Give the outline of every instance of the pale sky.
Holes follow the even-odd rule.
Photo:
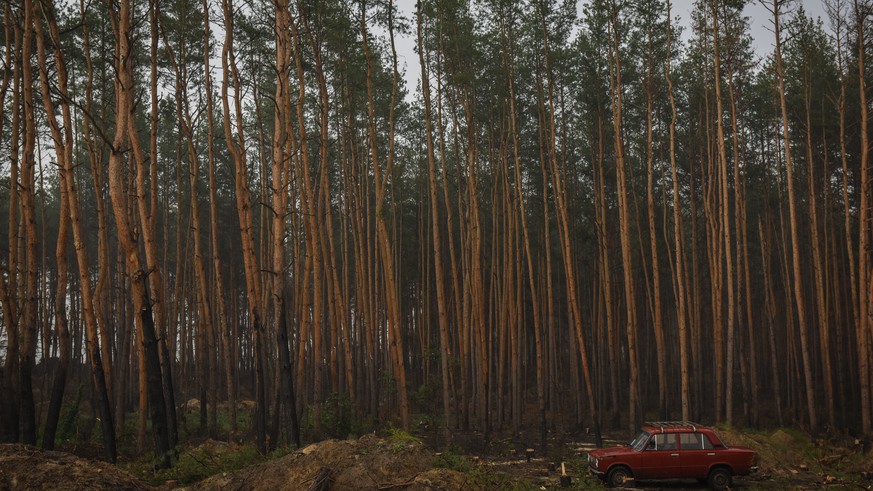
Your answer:
[[[395,0],[397,6],[403,16],[411,21],[413,29],[410,35],[398,35],[396,39],[400,69],[404,71],[409,96],[414,97],[420,76],[417,53],[415,51],[415,10],[416,0]],[[754,40],[753,46],[759,58],[764,58],[773,50],[774,40],[771,28],[771,15],[758,0],[753,0],[745,7],[744,14],[750,19],[751,29],[751,34]],[[678,16],[681,24],[686,27],[683,38],[686,42],[689,38],[691,29],[687,27],[695,0],[671,0],[671,7],[674,18]],[[820,17],[828,30],[828,19],[825,9],[824,0],[797,0],[797,5],[802,4],[808,15],[813,18]],[[577,12],[581,12],[582,7],[587,4],[590,0],[579,0],[577,4]]]

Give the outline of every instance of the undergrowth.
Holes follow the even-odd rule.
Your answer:
[[[181,485],[187,485],[220,473],[234,471],[269,459],[259,455],[256,447],[251,444],[243,445],[227,444],[215,441],[194,447],[180,447],[178,458],[169,469],[154,470],[154,459],[146,457],[121,466],[127,471],[152,485],[160,485],[172,480]],[[273,454],[268,458],[274,458]]]
[[[452,452],[444,452],[444,453],[436,457],[433,464],[434,467],[447,469],[465,473],[471,472],[474,469],[473,465],[468,458],[464,455]]]

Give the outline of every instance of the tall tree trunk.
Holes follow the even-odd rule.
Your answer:
[[[636,428],[643,417],[640,398],[638,348],[637,344],[638,326],[635,289],[633,274],[633,262],[631,253],[629,192],[624,149],[622,123],[622,107],[621,56],[619,50],[618,15],[615,0],[610,0],[611,7],[610,11],[612,32],[610,61],[611,69],[610,86],[613,114],[614,141],[616,165],[621,245],[624,280],[629,366],[630,370],[629,385],[629,426]]]
[[[598,110],[597,117],[597,154],[595,159],[594,182],[595,189],[594,194],[597,227],[599,277],[604,299],[603,304],[606,320],[606,344],[605,361],[608,373],[604,381],[609,388],[610,405],[609,410],[613,415],[612,421],[608,424],[613,428],[619,427],[620,421],[619,398],[620,362],[620,343],[618,330],[616,324],[616,313],[614,307],[608,224],[608,208],[606,202],[606,195],[607,191],[604,174],[604,145],[603,116],[602,111]]]
[[[490,393],[491,388],[490,377],[491,358],[488,328],[489,324],[486,315],[485,279],[483,275],[482,256],[482,238],[483,234],[480,215],[478,181],[478,145],[476,139],[474,102],[468,88],[464,88],[459,96],[465,115],[467,132],[466,139],[467,189],[467,199],[468,207],[466,211],[467,231],[467,249],[469,297],[469,324],[475,353],[474,370],[476,377],[476,407],[485,441],[489,441],[491,428]]]
[[[550,58],[548,34],[544,17],[541,17],[544,52],[544,66],[547,77],[547,89],[548,117],[547,124],[549,131],[548,140],[549,161],[551,168],[551,177],[554,188],[554,195],[560,233],[562,254],[565,267],[565,276],[568,292],[567,299],[579,352],[588,404],[589,416],[594,426],[596,445],[601,446],[600,422],[592,380],[583,327],[582,313],[579,304],[576,280],[574,260],[572,253],[571,236],[568,214],[567,195],[561,173],[558,169],[554,96],[554,84]]]
[[[60,184],[68,205],[69,223],[73,236],[73,242],[78,264],[82,309],[84,313],[91,377],[97,401],[97,410],[100,418],[106,459],[115,463],[116,454],[115,429],[113,423],[113,414],[100,349],[100,343],[91,286],[89,262],[85,245],[85,233],[80,217],[71,143],[71,135],[72,127],[68,101],[66,65],[60,46],[60,36],[54,15],[47,15],[58,73],[58,89],[62,96],[62,111],[66,136],[65,142],[62,136],[51,105],[45,61],[41,62],[43,99],[49,119],[49,123],[56,146],[56,155],[58,159]],[[43,41],[43,36],[39,33],[40,45]]]
[[[33,83],[31,59],[33,10],[32,0],[23,0],[24,19],[22,53],[23,98],[25,121],[23,160],[20,185],[24,233],[26,246],[25,267],[25,282],[22,294],[23,312],[21,323],[21,342],[19,356],[19,375],[20,405],[22,429],[22,441],[27,444],[36,445],[37,424],[33,394],[32,377],[36,354],[39,293],[38,289],[39,275],[38,253],[39,249],[35,208],[35,162],[34,151],[37,131],[34,112]]]
[[[276,330],[280,364],[279,376],[282,381],[279,385],[291,431],[290,440],[300,447],[300,438],[296,409],[293,373],[290,354],[285,297],[285,258],[286,220],[290,182],[291,160],[296,152],[295,143],[291,122],[291,106],[289,72],[291,65],[292,48],[288,28],[290,21],[290,14],[287,3],[283,0],[276,3],[277,46],[276,57],[278,79],[276,84],[273,147],[272,178],[272,204],[273,208],[272,227],[272,278],[273,318]],[[279,418],[279,410],[277,406],[275,418]],[[277,445],[278,441],[274,438],[273,445]],[[301,127],[299,131],[304,132],[305,128]]]
[[[783,420],[782,413],[782,396],[780,384],[778,354],[776,342],[775,328],[777,314],[775,302],[775,295],[772,284],[772,275],[770,265],[771,252],[769,244],[769,225],[766,236],[760,218],[758,224],[764,282],[769,345],[769,350],[771,362],[770,368],[771,372],[771,381],[776,402],[777,422],[780,426]]]
[[[92,134],[92,129],[96,130],[99,135],[103,137],[103,130],[97,119],[86,117],[83,121],[83,134],[91,167],[92,183],[95,195],[98,232],[98,277],[94,289],[95,315],[102,345],[100,347],[103,358],[104,377],[110,400],[113,400],[111,368],[112,367],[110,329],[108,322],[110,307],[110,276],[111,272],[105,189],[106,184],[103,163],[106,142],[102,142],[99,149]],[[84,0],[80,0],[80,11],[83,35],[83,49],[86,63],[85,104],[84,112],[88,115],[93,114],[93,99],[94,73],[91,52],[90,32],[86,20],[86,5]],[[123,408],[119,407],[119,411],[123,412]]]
[[[675,140],[675,128],[678,117],[671,74],[671,38],[672,34],[671,25],[671,2],[667,0],[667,58],[665,64],[665,75],[671,109],[671,117],[669,128],[670,151],[669,151],[672,175],[674,244],[675,251],[676,291],[675,295],[677,304],[676,309],[678,328],[680,359],[681,411],[682,419],[686,421],[690,419],[690,395],[687,326],[687,316],[685,285],[685,261],[682,238],[682,217],[679,199],[679,179],[676,159]]]
[[[748,350],[739,349],[735,350],[739,353],[747,353],[749,365],[748,389],[744,397],[750,424],[756,425],[759,402],[758,397],[757,344],[754,326],[748,246],[746,188],[744,177],[740,172],[740,163],[744,158],[744,153],[740,151],[740,131],[738,123],[738,112],[735,94],[734,67],[729,64],[728,79],[728,87],[731,123],[732,140],[733,175],[734,183],[735,221],[737,249],[736,309],[739,309],[745,292],[746,318],[746,332],[749,342]],[[741,313],[737,313],[737,324],[741,323]],[[742,332],[735,337],[742,339]],[[729,30],[734,27],[729,25]],[[728,257],[729,261],[733,259]]]
[[[718,164],[720,184],[720,227],[725,248],[716,256],[716,260],[724,265],[725,276],[721,283],[727,287],[727,324],[725,354],[725,365],[721,366],[717,363],[716,370],[719,382],[725,380],[723,396],[720,387],[716,399],[724,401],[724,408],[719,404],[716,408],[716,418],[719,419],[723,413],[728,424],[733,421],[733,383],[735,315],[735,307],[733,242],[730,217],[731,209],[730,202],[727,155],[724,142],[723,113],[721,89],[721,69],[719,15],[718,0],[713,0],[712,5],[713,27],[713,59],[716,112],[716,141],[718,153]],[[722,339],[721,326],[715,325],[715,335]],[[720,297],[716,302],[722,302]]]
[[[828,313],[826,301],[825,281],[822,260],[822,256],[818,218],[818,210],[815,185],[815,174],[811,128],[811,94],[807,85],[806,101],[806,153],[808,173],[807,177],[808,189],[808,200],[810,232],[810,241],[812,248],[812,262],[815,286],[815,296],[819,336],[819,348],[822,365],[822,375],[825,391],[828,422],[830,429],[835,429],[836,425],[834,405],[834,395],[833,378],[830,349],[830,339]]]
[[[306,209],[305,222],[307,258],[307,269],[303,293],[304,311],[302,315],[305,323],[311,318],[312,323],[311,328],[313,337],[312,360],[314,364],[314,388],[312,397],[314,405],[314,431],[316,438],[320,438],[321,428],[320,410],[323,399],[324,378],[323,374],[326,356],[324,355],[323,294],[323,260],[321,248],[320,218],[318,214],[318,197],[315,181],[312,176],[312,171],[305,118],[305,108],[303,102],[306,98],[306,83],[302,57],[303,53],[302,44],[296,23],[292,20],[289,24],[292,33],[299,92],[296,108],[299,137],[300,158],[299,163],[303,185],[302,206]],[[298,370],[300,378],[305,372],[304,347],[301,343]]]
[[[871,187],[869,171],[868,99],[866,93],[865,56],[866,52],[865,33],[866,8],[855,0],[854,5],[856,19],[858,60],[858,87],[860,99],[861,177],[859,228],[858,291],[861,296],[858,321],[856,330],[859,384],[861,396],[861,420],[862,432],[866,443],[871,437],[870,345],[871,325],[870,313],[873,308],[873,292],[870,288],[873,277],[870,270],[869,248],[871,228],[869,221],[870,213],[870,197]]]
[[[252,347],[254,355],[255,386],[255,411],[254,420],[256,444],[261,454],[266,453],[266,401],[264,369],[265,364],[262,337],[262,315],[260,271],[255,253],[250,192],[248,182],[247,159],[242,107],[242,91],[239,72],[237,68],[233,46],[233,0],[223,0],[223,7],[226,25],[226,40],[222,58],[223,75],[222,86],[223,122],[226,145],[234,163],[235,173],[235,186],[246,281],[248,307],[252,329]],[[228,91],[231,77],[234,90],[234,108],[236,135],[233,134]]]
[[[214,353],[214,344],[212,332],[214,328],[212,308],[210,303],[208,281],[203,253],[199,191],[199,171],[200,163],[194,141],[193,126],[188,100],[188,87],[187,67],[184,61],[187,57],[187,46],[180,42],[178,59],[165,36],[165,48],[171,64],[175,70],[175,96],[177,121],[181,131],[180,138],[184,138],[187,150],[191,225],[190,230],[193,240],[193,263],[195,286],[195,300],[197,307],[197,356],[200,408],[200,435],[206,435],[208,423],[208,409],[215,401],[209,401],[210,387],[215,381],[210,372],[209,353]],[[137,160],[138,176],[141,172],[144,180],[143,161],[139,156],[137,137],[131,128],[131,140]],[[141,222],[148,224],[148,218],[143,210],[145,206],[145,190],[138,194],[141,198]]]
[[[6,51],[5,66],[12,66],[13,89],[11,111],[10,147],[9,202],[8,229],[9,255],[6,275],[0,276],[0,297],[2,295],[3,319],[7,337],[7,353],[0,381],[4,393],[11,395],[0,403],[0,413],[3,417],[3,421],[0,425],[0,440],[7,442],[17,442],[19,437],[18,377],[19,373],[18,364],[19,338],[18,332],[20,319],[17,296],[18,286],[17,276],[18,266],[17,244],[19,240],[18,232],[19,194],[18,178],[19,172],[20,120],[21,64],[12,62],[18,57],[21,46],[21,30],[12,15],[11,2],[6,2],[4,10],[4,24]],[[3,102],[9,85],[10,70],[5,70],[2,87]],[[0,116],[6,105],[0,104]],[[5,119],[0,118],[0,127]]]
[[[67,248],[70,233],[69,210],[69,199],[65,189],[61,187],[58,237],[55,257],[57,266],[55,302],[55,327],[58,339],[59,359],[51,391],[51,397],[43,435],[43,448],[50,451],[54,448],[55,440],[71,355],[71,344],[67,313],[67,287],[68,283]],[[61,103],[64,125],[63,136],[55,116],[55,108],[50,96],[48,72],[44,32],[41,18],[33,18],[33,24],[38,50],[38,64],[42,99],[55,148],[60,182],[63,182],[66,162],[72,161],[73,127],[69,103],[64,98]],[[49,27],[49,32],[57,69],[58,89],[62,97],[67,98],[67,72],[63,55],[60,50],[60,37],[54,12],[50,5],[43,5],[42,10]]]
[[[168,433],[171,448],[178,444],[178,431],[176,415],[175,394],[172,372],[171,353],[168,346],[167,337],[168,332],[167,325],[166,299],[161,265],[158,259],[157,232],[158,198],[158,149],[157,144],[159,111],[158,104],[158,29],[159,15],[158,0],[149,0],[150,26],[150,81],[151,85],[150,96],[151,109],[149,151],[150,177],[149,206],[145,202],[145,169],[140,165],[137,170],[138,207],[142,224],[147,266],[150,272],[148,276],[150,292],[154,299],[153,305],[155,318],[164,395],[167,412]],[[135,132],[135,126],[131,120],[131,132]]]
[[[417,41],[424,107],[428,171],[428,181],[432,230],[432,237],[434,260],[435,285],[436,291],[439,328],[440,350],[440,367],[442,383],[443,415],[443,436],[447,446],[450,441],[450,426],[449,359],[450,353],[449,344],[448,315],[445,294],[445,284],[442,254],[442,238],[440,232],[439,207],[431,110],[430,80],[425,61],[425,54],[426,48],[423,42],[421,4],[417,2],[416,9]]]
[[[667,367],[667,352],[661,295],[661,287],[655,218],[654,188],[654,161],[653,128],[654,66],[653,53],[652,26],[647,26],[647,69],[645,82],[646,104],[646,150],[647,172],[647,204],[648,226],[652,264],[652,303],[654,307],[654,330],[658,369],[659,413],[659,417],[663,420],[669,419],[668,400]]]
[[[850,296],[852,319],[855,323],[859,322],[859,302],[857,273],[853,235],[852,212],[849,191],[849,182],[850,176],[848,162],[846,134],[846,91],[848,83],[848,76],[847,69],[844,59],[844,42],[848,36],[848,31],[843,31],[845,20],[838,11],[836,20],[835,33],[837,64],[840,76],[840,90],[837,102],[837,109],[839,117],[839,134],[840,156],[842,175],[842,192],[844,217],[844,236],[848,271],[851,285]]]
[[[229,65],[233,63],[232,71],[236,74],[234,49],[233,44],[233,9],[232,0],[222,0],[222,8],[225,25],[225,36],[222,51],[222,75],[221,96],[223,107],[223,124],[226,142],[237,169],[239,168],[238,159],[243,158],[238,151],[234,152],[230,148],[244,148],[240,142],[240,147],[234,147],[233,135],[230,126],[230,111],[228,99],[229,80],[231,72]],[[230,433],[234,435],[238,430],[238,424],[235,383],[235,375],[238,367],[233,363],[235,351],[231,349],[235,336],[230,331],[232,322],[221,332],[225,340],[223,354],[225,361],[225,381],[228,397]],[[238,134],[242,143],[242,129],[240,125]],[[220,282],[220,276],[216,275],[216,281]],[[240,213],[240,218],[245,214]],[[231,317],[235,322],[235,317]]]
[[[130,132],[129,120],[132,116],[134,88],[132,70],[131,43],[131,6],[129,0],[122,0],[118,11],[111,5],[107,5],[116,37],[116,50],[115,61],[118,76],[116,80],[116,126],[109,161],[109,184],[120,245],[124,253],[127,269],[130,276],[132,301],[142,333],[148,372],[148,392],[150,412],[155,443],[155,452],[161,466],[169,466],[169,440],[161,371],[153,315],[142,262],[140,257],[138,239],[128,218],[127,184],[123,154],[127,144],[131,144],[135,153],[138,146],[136,132]]]
[[[396,55],[393,37],[393,0],[389,0],[388,8],[389,26],[389,34],[391,38],[392,56],[394,66],[391,103],[389,109],[389,146],[386,159],[386,169],[383,176],[377,145],[373,84],[373,74],[372,61],[367,39],[366,10],[366,3],[362,1],[361,26],[363,46],[367,67],[367,83],[370,141],[376,192],[376,215],[377,235],[383,266],[389,315],[389,349],[393,365],[397,386],[401,424],[404,429],[409,429],[409,411],[406,376],[404,361],[405,354],[403,334],[401,327],[400,301],[396,283],[398,277],[395,272],[393,248],[388,233],[384,212],[385,190],[388,178],[393,174],[394,140],[394,130],[395,126],[394,115],[397,93],[398,77]],[[302,120],[302,107],[299,115]]]
[[[801,345],[801,351],[807,408],[810,429],[814,432],[818,431],[815,401],[815,389],[813,378],[808,337],[807,320],[803,295],[803,271],[801,267],[801,260],[799,232],[799,220],[794,189],[794,180],[793,165],[789,135],[788,114],[782,63],[780,20],[781,10],[783,0],[773,0],[771,13],[774,17],[774,31],[776,39],[775,52],[776,72],[782,119],[782,131],[790,216],[793,277],[793,288]]]
[[[538,410],[540,418],[540,435],[542,448],[545,453],[547,443],[547,426],[545,374],[542,321],[534,265],[534,258],[531,251],[529,230],[527,220],[527,212],[524,198],[519,146],[519,133],[517,127],[517,116],[515,102],[514,67],[512,55],[514,48],[512,27],[507,28],[505,19],[501,17],[501,33],[502,49],[509,93],[510,112],[509,117],[509,130],[511,134],[514,169],[515,186],[515,198],[518,203],[522,229],[522,238],[530,291],[531,309],[534,320],[534,339],[536,363],[537,396]],[[519,289],[524,290],[520,284]]]
[[[443,117],[443,72],[441,68],[441,60],[444,52],[442,28],[439,34],[439,47],[437,53],[437,120],[440,137],[440,160],[443,200],[446,217],[446,225],[451,277],[452,281],[450,290],[454,299],[454,321],[459,327],[458,345],[460,345],[456,351],[461,358],[462,362],[460,395],[455,398],[455,415],[462,423],[455,426],[466,426],[468,420],[467,407],[468,391],[466,387],[467,381],[463,367],[466,357],[464,353],[466,344],[463,339],[463,306],[462,291],[455,243],[454,220],[449,192],[448,167],[446,159],[446,147]],[[450,371],[449,376],[453,377],[455,371]],[[455,386],[453,381],[451,386]]]

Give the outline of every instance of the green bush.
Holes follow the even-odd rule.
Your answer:
[[[473,466],[469,459],[466,456],[457,454],[452,452],[446,452],[436,458],[433,465],[437,468],[443,468],[460,472],[465,473],[471,472],[473,470]]]
[[[372,431],[373,427],[372,422],[362,417],[355,407],[348,394],[342,393],[333,393],[319,405],[320,415],[320,435],[314,435],[315,423],[315,406],[311,405],[306,408],[300,423],[301,435],[307,440],[326,437],[340,439],[354,438],[359,435]]]
[[[401,429],[391,426],[388,429],[388,439],[390,440],[392,453],[399,454],[405,451],[411,446],[422,443],[420,439]]]
[[[185,449],[180,451],[178,460],[173,463],[173,468],[154,471],[154,461],[150,458],[141,459],[127,465],[127,470],[133,474],[142,478],[152,485],[160,485],[172,479],[182,485],[187,485],[219,473],[234,471],[264,461],[264,457],[259,454],[255,446],[251,444],[240,446],[218,442],[211,443]]]
[[[388,435],[390,440],[396,443],[401,443],[416,444],[421,442],[421,440],[413,435],[401,429],[392,426],[388,428]]]
[[[84,385],[80,385],[78,389],[76,398],[72,404],[65,406],[62,410],[57,430],[57,437],[58,441],[68,441],[77,436],[77,420],[83,395]]]
[[[412,392],[411,397],[413,403],[418,410],[427,411],[437,407],[441,407],[442,401],[442,385],[440,380],[436,377],[431,377],[431,379],[421,385]]]

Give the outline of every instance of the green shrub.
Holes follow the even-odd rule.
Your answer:
[[[154,471],[154,459],[146,458],[134,462],[126,466],[127,470],[133,474],[146,480],[149,484],[160,485],[171,479],[184,486],[199,481],[215,474],[233,471],[264,461],[264,457],[259,454],[255,446],[251,444],[239,446],[231,444],[230,445],[214,441],[210,443],[181,450],[178,458],[170,469],[162,469]]]
[[[460,472],[465,473],[471,472],[473,470],[473,466],[469,459],[466,456],[457,454],[452,452],[446,452],[441,455],[437,456],[433,465],[437,468],[443,468]]]
[[[420,439],[407,432],[402,429],[391,426],[388,429],[388,435],[390,440],[396,443],[401,443],[416,444],[421,442]]]
[[[305,440],[319,439],[325,437],[339,439],[354,438],[359,435],[373,431],[373,422],[361,416],[361,411],[357,411],[349,395],[344,393],[333,393],[319,405],[320,415],[320,435],[314,435],[315,423],[315,406],[311,405],[307,407],[300,421],[300,428],[301,434]]]
[[[436,377],[431,377],[428,381],[418,387],[412,392],[411,397],[413,403],[417,410],[427,411],[437,407],[441,407],[442,401],[442,382]]]
[[[77,417],[79,413],[80,405],[83,397],[84,385],[80,385],[78,389],[76,398],[73,403],[64,407],[61,413],[57,431],[57,439],[60,441],[67,441],[77,436]]]
[[[388,432],[388,439],[391,443],[391,449],[393,454],[400,454],[412,446],[421,443],[420,439],[401,429],[389,425]]]
[[[335,393],[329,396],[324,402],[321,407],[321,418],[322,428],[331,438],[347,438],[352,431],[352,405],[351,400],[347,394]]]

